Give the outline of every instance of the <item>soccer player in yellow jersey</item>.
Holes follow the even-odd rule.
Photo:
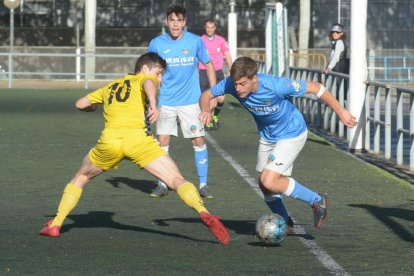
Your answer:
[[[201,219],[218,241],[226,246],[230,241],[230,237],[226,229],[217,217],[209,213],[204,204],[196,187],[191,183],[184,179],[175,163],[159,145],[150,130],[150,124],[155,122],[159,116],[156,99],[159,85],[162,79],[162,75],[168,64],[157,53],[149,52],[139,57],[135,66],[135,73],[127,75],[77,100],[75,107],[82,111],[94,111],[97,104],[102,104],[105,127],[98,142],[84,158],[80,167],[75,175],[65,188],[55,217],[47,222],[44,228],[40,231],[41,235],[56,237],[60,235],[60,229],[64,220],[77,204],[81,196],[83,189],[87,183],[100,174],[116,166],[124,159],[130,160],[167,184],[171,189],[175,190],[184,203],[199,213]]]

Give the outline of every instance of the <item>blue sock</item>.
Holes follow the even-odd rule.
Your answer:
[[[281,195],[269,195],[271,196],[266,196],[264,200],[272,212],[278,214],[284,218],[287,223],[288,221],[289,215],[285,207],[283,200],[283,196]]]
[[[289,177],[289,185],[288,189],[284,194],[293,198],[295,198],[305,202],[309,204],[310,205],[321,200],[322,198],[319,194],[304,186],[293,179]]]
[[[205,143],[202,147],[194,146],[194,155],[197,171],[199,178],[200,188],[206,185],[207,184],[208,166],[208,152],[206,144]]]

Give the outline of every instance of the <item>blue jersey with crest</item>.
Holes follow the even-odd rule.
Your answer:
[[[167,32],[162,34],[151,40],[148,50],[150,52],[155,52],[167,61],[167,68],[164,73],[160,88],[158,102],[160,106],[178,106],[194,104],[198,103],[201,94],[198,71],[198,62],[200,61],[205,64],[211,61],[207,50],[200,36],[184,31],[182,37],[176,40],[172,40]]]
[[[307,127],[304,119],[302,115],[292,103],[289,97],[298,97],[304,94],[306,90],[306,81],[299,81],[258,73],[258,91],[250,94],[245,98],[240,98],[237,94],[232,78],[228,77],[211,88],[212,94],[216,96],[222,95],[226,93],[234,96],[253,116],[256,122],[259,133],[261,137],[270,142],[276,142],[280,140],[296,137],[306,131]]]

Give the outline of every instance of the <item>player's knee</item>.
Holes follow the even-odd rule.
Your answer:
[[[199,147],[203,147],[205,145],[204,138],[205,137],[197,137],[192,140],[193,146]]]
[[[177,176],[172,177],[170,181],[170,185],[169,185],[171,189],[176,190],[177,190],[179,186],[180,186],[187,181],[182,177],[177,175]]]
[[[170,188],[174,190],[178,190],[176,189],[182,184],[186,182],[186,181],[179,171],[177,170],[170,170],[164,174],[162,178],[162,181]]]
[[[169,136],[165,135],[159,135],[158,137],[158,141],[161,147],[167,147],[169,146],[170,138]]]
[[[89,182],[94,178],[86,174],[77,174],[71,181],[71,183],[75,184],[77,186],[82,188]]]
[[[263,173],[262,175],[261,173],[260,180],[261,186],[267,190],[272,192],[281,193],[284,191],[283,183],[282,179],[283,181],[282,175],[273,173],[271,174]]]

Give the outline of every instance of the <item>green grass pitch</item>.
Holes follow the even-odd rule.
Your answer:
[[[85,90],[58,90],[1,89],[0,95],[0,275],[274,275],[414,275],[414,190],[412,186],[352,157],[319,137],[310,134],[307,144],[295,164],[293,176],[296,180],[320,192],[328,193],[330,201],[327,223],[319,230],[313,229],[311,209],[302,202],[287,198],[286,204],[297,225],[295,232],[288,234],[280,246],[263,246],[255,235],[255,221],[268,210],[262,199],[233,166],[237,163],[251,178],[256,178],[255,168],[258,139],[254,123],[250,116],[233,98],[229,97],[221,114],[221,129],[207,133],[217,144],[207,140],[209,151],[209,184],[216,197],[206,201],[206,205],[213,213],[221,216],[233,239],[229,246],[220,246],[198,218],[197,214],[182,203],[174,192],[161,199],[154,199],[147,196],[155,186],[155,178],[124,160],[118,170],[111,170],[100,176],[87,186],[78,205],[63,224],[61,237],[55,238],[43,237],[38,234],[43,225],[55,212],[64,187],[77,169],[83,157],[98,139],[103,123],[100,112],[84,113],[77,111],[74,106],[76,99],[86,94]],[[191,142],[180,137],[172,140],[170,152],[183,173],[190,181],[197,182]],[[215,149],[218,144],[235,163],[230,163]]]

